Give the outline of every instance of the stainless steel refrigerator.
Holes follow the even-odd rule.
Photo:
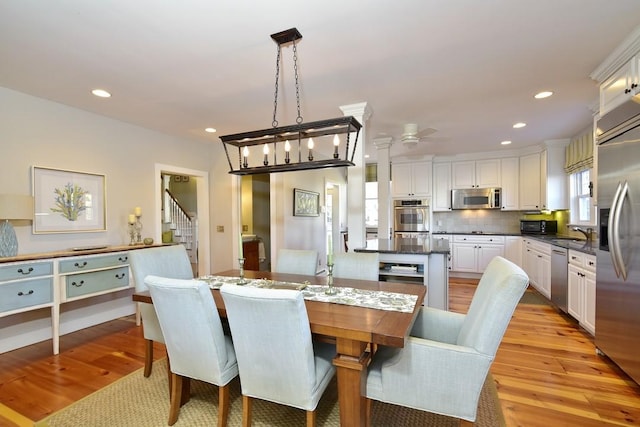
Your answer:
[[[636,382],[640,384],[640,96],[637,96],[602,117],[597,124],[597,189],[599,232],[599,243],[597,253],[596,312],[596,330],[595,339],[596,347],[612,360]]]

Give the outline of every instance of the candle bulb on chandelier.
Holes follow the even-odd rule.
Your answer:
[[[340,140],[337,134],[335,135],[334,136],[333,142],[334,148],[334,152],[333,156],[335,160],[336,159],[340,156],[339,155],[338,151]]]
[[[286,140],[284,145],[285,155],[285,163],[288,164],[290,163],[290,152],[291,146],[289,141],[287,140]]]
[[[269,148],[267,144],[264,144],[263,150],[264,156],[263,164],[266,166],[267,166],[269,162],[268,161]]]
[[[248,167],[248,162],[249,150],[248,146],[245,146],[243,149],[243,167],[246,168]]]
[[[309,161],[313,161],[313,153],[314,143],[312,139],[313,138],[309,138],[308,143],[308,159]]]

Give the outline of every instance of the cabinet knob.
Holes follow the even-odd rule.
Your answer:
[[[634,89],[639,85],[636,83],[632,83],[631,88]]]
[[[33,272],[33,268],[29,267],[28,270],[25,271],[21,268],[18,269],[17,272],[23,274],[23,275],[27,275]]]
[[[624,93],[627,94],[631,92],[631,89],[628,89],[628,88],[624,90]]]
[[[74,263],[74,266],[78,268],[84,268],[87,264],[87,262],[86,261],[81,264],[77,263],[79,262]]]

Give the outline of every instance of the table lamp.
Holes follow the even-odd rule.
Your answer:
[[[33,197],[29,195],[0,194],[0,257],[9,257],[16,256],[18,251],[18,244],[15,232],[9,220],[33,220]]]

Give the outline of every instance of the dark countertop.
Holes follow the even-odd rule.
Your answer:
[[[450,253],[449,242],[445,240],[435,240],[428,237],[424,238],[407,238],[385,239],[370,239],[366,241],[366,247],[353,249],[356,252],[370,252],[394,254],[421,255],[428,255],[432,253],[445,254]]]

